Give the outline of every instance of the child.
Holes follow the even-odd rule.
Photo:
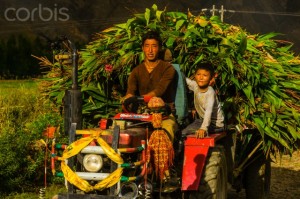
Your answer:
[[[187,84],[189,89],[194,92],[194,104],[197,112],[200,118],[194,120],[194,122],[190,124],[182,131],[182,136],[187,135],[195,132],[196,138],[202,138],[208,135],[209,132],[223,131],[224,127],[224,116],[222,111],[221,106],[214,90],[210,85],[210,83],[214,76],[214,73],[212,65],[208,63],[201,63],[197,68],[195,72],[195,76],[194,80],[187,78],[186,79]]]

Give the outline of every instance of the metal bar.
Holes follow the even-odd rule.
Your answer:
[[[108,175],[109,177],[110,173],[100,173],[84,172],[75,172],[79,177],[85,180],[93,180],[97,181],[104,180]]]
[[[105,153],[102,147],[100,146],[88,146],[84,148],[81,150],[81,153],[85,153],[85,154],[89,153],[98,154],[105,154]]]
[[[263,142],[261,141],[248,155],[245,159],[238,167],[234,169],[233,174],[236,178],[239,174],[240,174],[243,169],[243,168],[246,163],[259,148],[262,144]]]
[[[69,145],[75,141],[76,127],[77,124],[76,123],[72,123],[69,131]],[[68,159],[68,164],[69,168],[73,168],[74,167],[75,157],[72,157]],[[72,184],[68,182],[67,185],[68,189],[68,193],[73,193],[75,192],[74,185],[72,185]]]
[[[115,125],[114,127],[113,134],[113,138],[112,145],[111,147],[117,152],[118,147],[119,145],[120,131],[120,127],[119,125]],[[116,195],[117,185],[112,185],[114,186],[110,187],[110,195]],[[112,161],[111,164],[111,170],[110,168],[111,173],[115,171],[118,167],[118,164]]]

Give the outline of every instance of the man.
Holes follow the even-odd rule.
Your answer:
[[[142,48],[144,55],[144,60],[141,64],[134,68],[129,77],[128,82],[127,90],[124,103],[125,104],[127,99],[129,99],[135,96],[143,96],[145,101],[149,101],[150,97],[161,97],[167,105],[171,108],[172,112],[175,112],[175,105],[174,105],[176,90],[176,83],[175,78],[176,72],[173,66],[168,62],[159,59],[159,54],[161,50],[162,45],[162,41],[158,33],[154,31],[149,31],[143,36],[142,41]],[[164,120],[162,126],[168,133],[172,142],[174,138],[174,132],[177,128],[176,120],[173,114],[170,114],[168,119]]]

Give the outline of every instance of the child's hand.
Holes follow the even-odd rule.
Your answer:
[[[195,134],[196,138],[204,138],[207,134],[208,133],[204,130],[202,129],[198,129],[200,130],[197,130]]]

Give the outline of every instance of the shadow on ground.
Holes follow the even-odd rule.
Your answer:
[[[270,199],[299,199],[300,197],[300,183],[299,185],[300,179],[300,152],[298,151],[293,154],[292,158],[285,154],[280,161],[272,163],[271,186],[270,195]],[[244,190],[239,193],[236,193],[235,190],[230,190],[228,194],[228,199],[246,199],[245,191]]]

